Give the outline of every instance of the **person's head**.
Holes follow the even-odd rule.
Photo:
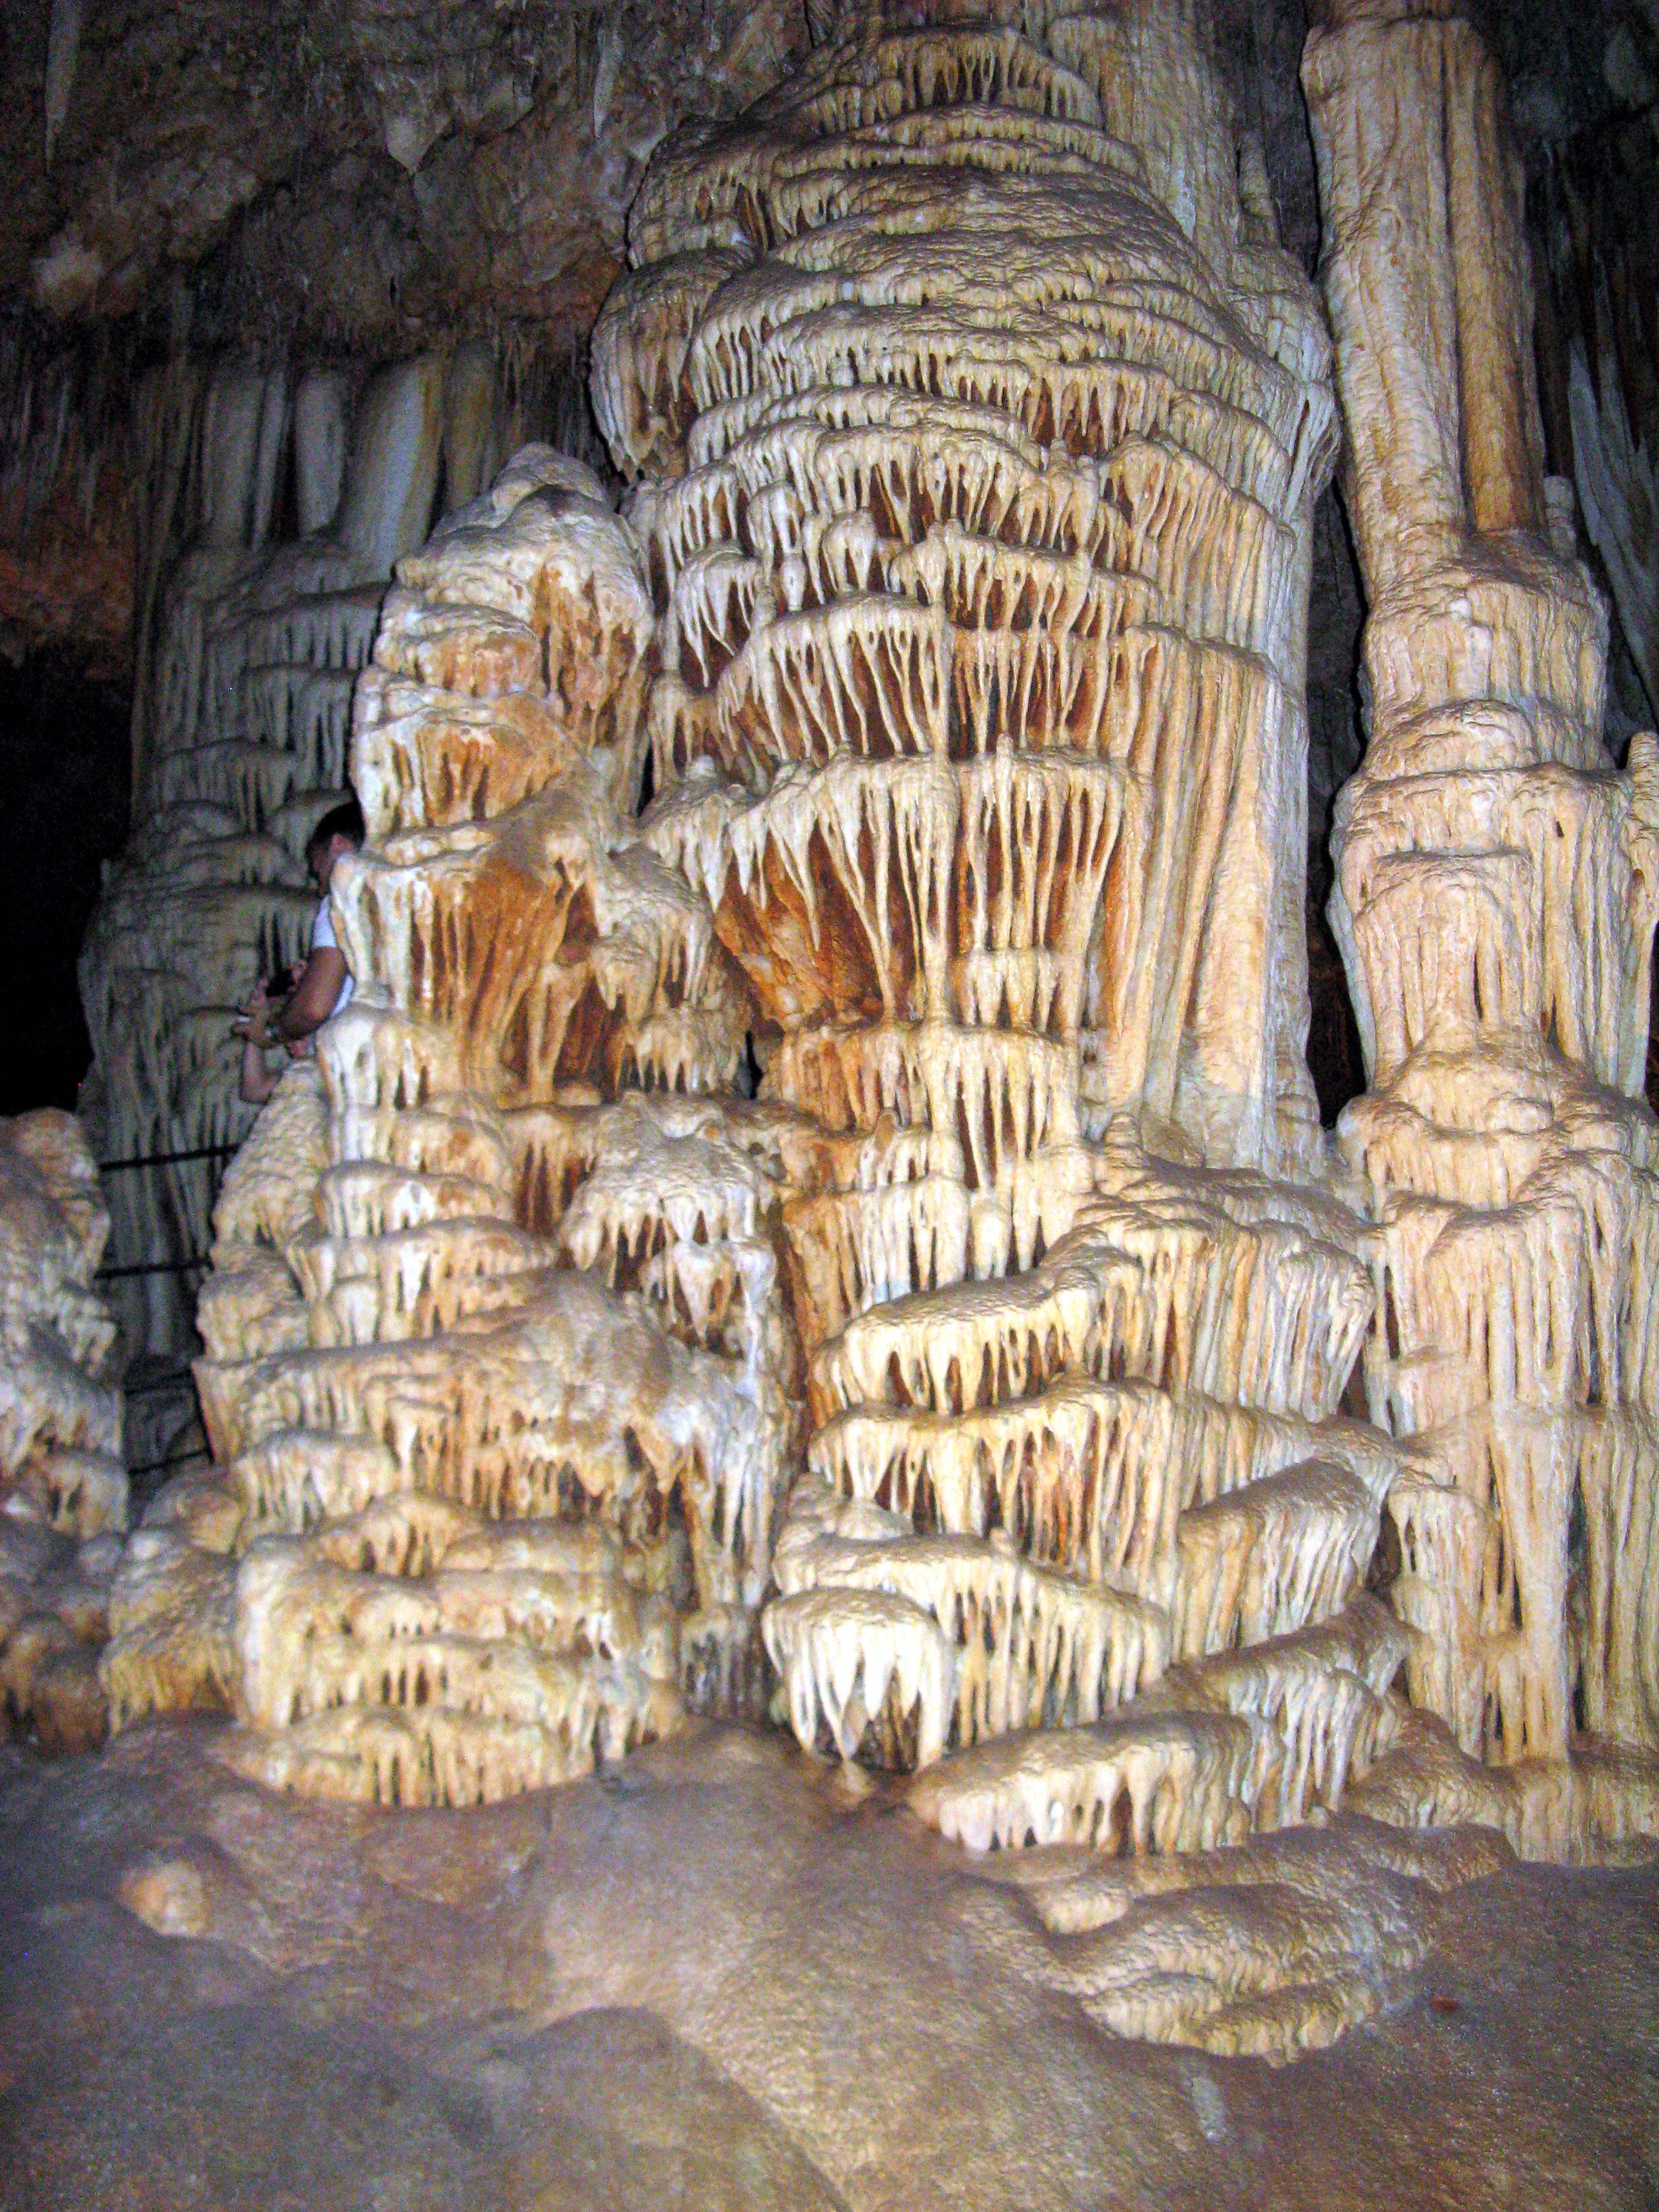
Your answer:
[[[365,839],[365,821],[359,802],[353,798],[327,811],[316,823],[307,846],[307,864],[320,893],[326,893],[335,863],[343,854],[360,849]]]

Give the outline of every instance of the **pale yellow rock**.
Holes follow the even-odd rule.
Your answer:
[[[69,1114],[50,1109],[0,1122],[0,1725],[31,1737],[49,1753],[94,1751],[106,1736],[107,1716],[96,1653],[107,1633],[110,1578],[129,1513],[116,1328],[94,1284],[110,1229],[93,1158],[81,1125]]]
[[[221,1753],[240,1774],[299,1794],[399,1805],[467,1805],[571,1779],[679,1727],[688,1709],[785,1719],[807,1753],[904,1778],[868,1781],[1037,1900],[1030,1972],[1113,2033],[1282,2062],[1376,2015],[1428,1954],[1436,1893],[1502,1861],[1497,1841],[1417,1834],[1474,1822],[1533,1855],[1631,1854],[1655,1831],[1659,1346],[1646,1322],[1659,1132],[1638,1102],[1659,873],[1659,749],[1639,739],[1620,773],[1601,748],[1605,618],[1588,577],[1552,549],[1531,374],[1517,174],[1492,62],[1450,8],[1339,7],[1306,63],[1325,196],[1329,317],[1273,235],[1261,147],[1239,124],[1210,13],[1186,0],[1133,0],[1106,13],[916,3],[817,11],[811,57],[736,125],[665,143],[648,169],[593,349],[595,411],[631,489],[621,516],[581,465],[532,447],[403,561],[380,607],[327,544],[258,563],[202,553],[163,624],[172,716],[152,843],[167,897],[124,881],[108,908],[159,977],[140,1021],[100,1032],[126,1098],[214,1074],[217,1046],[170,1000],[183,895],[224,976],[294,921],[305,797],[349,763],[370,829],[331,895],[356,993],[258,1123],[220,1200],[197,1376],[216,1469],[159,1500],[117,1577],[106,1667],[117,1723],[192,1701],[232,1708]],[[1305,1066],[1306,657],[1313,507],[1334,461],[1339,398],[1370,611],[1370,751],[1338,809],[1334,908],[1373,1087],[1326,1143]],[[398,525],[427,444],[348,501],[356,544]],[[153,1869],[132,1892],[153,1927],[195,1924],[191,1879]],[[483,453],[483,400],[459,362],[453,452]],[[19,1668],[61,1657],[21,1613]]]
[[[1376,1315],[1364,1363],[1371,1415],[1409,1445],[1410,1472],[1388,1499],[1401,1559],[1394,1607],[1415,1632],[1405,1662],[1409,1693],[1450,1732],[1413,1735],[1375,1786],[1389,1818],[1489,1820],[1528,1854],[1584,1858],[1647,1820],[1659,1741],[1651,1556],[1659,1474],[1650,1288],[1659,1215],[1659,1130],[1642,1098],[1659,872],[1655,738],[1638,733],[1620,773],[1601,745],[1607,615],[1585,572],[1555,549],[1545,495],[1519,172],[1494,61],[1454,8],[1346,6],[1310,38],[1304,67],[1319,163],[1339,391],[1350,443],[1348,494],[1370,606],[1364,649],[1371,726],[1366,762],[1337,802],[1333,922],[1348,968],[1372,1089],[1344,1112],[1340,1138],[1371,1218]],[[1580,1727],[1620,1747],[1601,1766]]]

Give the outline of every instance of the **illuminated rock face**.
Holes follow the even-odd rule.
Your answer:
[[[1376,1747],[1404,1640],[1382,1613],[1354,1609],[1395,1462],[1384,1439],[1334,1418],[1370,1311],[1356,1220],[1291,1176],[1319,1153],[1305,1066],[1304,665],[1311,507],[1334,452],[1327,344],[1310,292],[1271,240],[1197,9],[1142,6],[1098,16],[1018,9],[970,25],[902,9],[833,21],[805,72],[729,130],[676,143],[654,163],[631,218],[633,267],[595,335],[595,401],[619,466],[641,480],[630,504],[662,629],[649,714],[654,793],[642,834],[701,888],[760,1012],[766,1087],[827,1133],[814,1180],[781,1209],[812,1431],[779,1548],[766,1641],[804,1745],[906,1768],[950,1758],[915,1802],[951,1832],[1010,1843],[1123,1833],[1137,1849],[1216,1844],[1334,1797]],[[1097,1786],[1085,1739],[1028,1731],[1091,1726],[1138,1698],[1134,1755]]]
[[[1474,31],[1438,8],[1408,21],[1355,6],[1310,41],[1305,64],[1327,225],[1326,274],[1351,461],[1350,504],[1371,607],[1364,647],[1371,714],[1368,757],[1339,803],[1333,916],[1348,967],[1372,1089],[1344,1114],[1340,1141],[1370,1216],[1376,1310],[1364,1367],[1371,1418],[1412,1445],[1412,1474],[1389,1498],[1403,1564],[1393,1601],[1416,1633],[1407,1668],[1413,1701],[1443,1720],[1457,1748],[1428,1729],[1375,1788],[1393,1817],[1493,1819],[1528,1851],[1573,1856],[1597,1833],[1623,1833],[1651,1775],[1606,1743],[1650,1747],[1659,1724],[1659,1621],[1655,1613],[1659,1384],[1650,1289],[1659,1218],[1659,1132],[1642,1100],[1652,938],[1659,905],[1659,753],[1642,735],[1620,774],[1601,745],[1606,617],[1583,570],[1549,550],[1517,165],[1505,135],[1498,72]]]
[[[120,1717],[216,1695],[244,1721],[234,1753],[251,1773],[307,1790],[404,1802],[469,1802],[564,1778],[677,1725],[684,1705],[743,1711],[757,1682],[757,1610],[769,1581],[773,1515],[789,1442],[795,1356],[766,1219],[781,1170],[780,1117],[704,1103],[732,1087],[750,1017],[700,899],[631,829],[653,617],[625,533],[581,464],[532,447],[400,568],[356,696],[353,767],[372,842],[332,887],[337,929],[359,989],[320,1036],[318,1066],[287,1076],[228,1179],[216,1216],[215,1273],[201,1303],[200,1395],[226,1484],[133,1569],[156,1595],[149,1642],[111,1651]]]
[[[152,532],[177,531],[193,546],[161,583],[151,636],[146,609],[134,720],[135,836],[110,875],[82,953],[81,988],[94,1063],[81,1105],[100,1158],[155,1163],[125,1170],[109,1183],[117,1258],[149,1271],[122,1280],[116,1293],[134,1347],[182,1353],[191,1343],[192,1268],[211,1243],[211,1206],[223,1152],[246,1134],[252,1116],[238,1097],[240,1054],[230,1023],[258,981],[304,958],[317,906],[304,855],[309,833],[348,782],[353,690],[373,645],[393,561],[424,541],[441,482],[449,507],[472,497],[520,437],[488,355],[464,345],[447,358],[425,355],[375,373],[256,371],[233,363],[161,379],[146,398],[142,424],[158,501]],[[278,471],[290,448],[299,538],[277,542]]]
[[[0,1123],[0,1738],[27,1736],[46,1752],[88,1752],[102,1743],[108,1722],[97,1658],[109,1627],[111,1577],[120,1557],[127,1516],[127,1475],[121,1455],[122,1409],[113,1324],[92,1286],[110,1226],[83,1134],[72,1116],[50,1109]]]
[[[928,21],[922,9],[826,20],[806,70],[730,131],[671,143],[651,168],[594,351],[597,409],[633,490],[621,520],[579,463],[532,447],[398,568],[355,698],[351,766],[370,836],[331,893],[357,994],[265,1110],[220,1200],[198,1378],[219,1473],[131,1547],[106,1670],[116,1717],[216,1699],[237,1715],[228,1754],[246,1773],[310,1794],[461,1804],[563,1779],[703,1712],[785,1715],[805,1751],[890,1771],[915,1813],[974,1851],[1012,1850],[1047,1927],[1091,1935],[1091,2001],[1115,2029],[1287,2057],[1382,2002],[1352,1954],[1410,1964],[1428,1936],[1390,1923],[1389,1852],[1265,1835],[1348,1802],[1397,1825],[1492,1820],[1522,1849],[1577,1857],[1655,1827],[1644,1563],[1652,1496],[1641,1267],[1652,1121],[1628,1100],[1644,1050],[1650,753],[1620,778],[1597,751],[1599,611],[1586,584],[1538,544],[1515,298],[1446,269],[1438,325],[1349,208],[1438,188],[1411,150],[1374,190],[1366,135],[1417,81],[1345,91],[1338,58],[1388,72],[1390,31],[1338,29],[1309,62],[1334,238],[1330,277],[1372,606],[1373,751],[1342,812],[1339,906],[1376,1088],[1326,1147],[1304,1068],[1304,626],[1312,507],[1335,445],[1327,345],[1312,294],[1278,249],[1196,8],[1147,3],[1099,16]],[[1445,192],[1504,250],[1491,122]],[[1103,1932],[1161,1889],[1187,1888],[1158,1954]],[[1386,1510],[1403,1556],[1390,1609],[1365,1589]],[[1467,391],[1413,348],[1459,323]],[[1299,1899],[1243,1966],[1267,1887]],[[1574,1707],[1625,1749],[1568,1747]],[[1492,1861],[1434,1847],[1447,1883]],[[1374,1426],[1347,1396],[1361,1355]]]
[[[658,157],[631,218],[635,270],[613,291],[596,336],[595,403],[621,466],[652,477],[632,506],[665,633],[650,720],[658,790],[703,765],[705,805],[681,805],[657,831],[700,879],[788,1055],[774,1079],[811,1112],[843,1115],[902,1083],[909,1030],[971,1133],[958,1180],[977,1200],[970,1265],[1027,1263],[1042,1206],[1017,1167],[1074,1146],[1079,1127],[1126,1107],[1177,1125],[1216,1163],[1277,1164],[1307,1126],[1300,781],[1308,512],[1333,456],[1326,343],[1307,288],[1240,204],[1226,94],[1179,8],[1032,24],[876,28],[857,17],[744,122]],[[996,1093],[1036,1115],[985,1158]],[[951,1118],[943,1092],[915,1121]]]

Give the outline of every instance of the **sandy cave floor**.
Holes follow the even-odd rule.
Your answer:
[[[235,1779],[211,1758],[218,1728],[202,1722],[135,1729],[100,1760],[43,1765],[6,1752],[0,1803],[0,2208],[919,2208],[1651,2206],[1659,2201],[1659,1870],[1570,1875],[1516,1866],[1446,1896],[1439,1944],[1383,2020],[1286,2069],[1114,2039],[1044,1980],[1045,1942],[1024,1899],[875,1791],[859,1799],[775,1737],[710,1727],[570,1788],[465,1814],[338,1809],[272,1797]]]

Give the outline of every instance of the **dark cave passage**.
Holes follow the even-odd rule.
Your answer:
[[[9,1115],[46,1104],[72,1109],[91,1056],[76,985],[76,957],[100,888],[101,863],[118,854],[127,835],[130,799],[129,698],[121,684],[87,678],[66,656],[50,651],[27,655],[19,664],[0,661],[0,1112]]]

